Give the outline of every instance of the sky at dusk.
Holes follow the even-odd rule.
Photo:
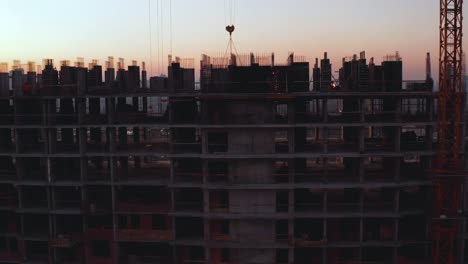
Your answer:
[[[315,57],[322,57],[325,50],[332,60],[334,72],[338,70],[342,57],[351,56],[365,50],[368,58],[375,57],[376,62],[380,63],[384,55],[399,51],[404,63],[404,79],[424,79],[426,51],[432,53],[433,76],[436,80],[438,53],[439,1],[433,0],[234,0],[235,10],[233,21],[236,27],[233,37],[239,53],[276,53],[276,61],[283,62],[291,51],[298,55],[304,55],[312,64]],[[97,58],[103,65],[107,56],[124,57],[128,66],[131,60],[146,61],[149,70],[150,60],[148,0],[22,0],[0,0],[0,23],[2,27],[0,38],[0,61],[7,61],[11,65],[13,59],[19,59],[25,64],[29,59],[40,63],[43,58],[53,58],[56,62],[67,59],[75,62],[77,56],[84,57],[86,62]],[[229,13],[230,0],[151,0],[153,75],[162,71],[157,55],[163,53],[165,68],[170,50],[170,2],[172,6],[172,51],[175,56],[194,58],[197,66],[201,54],[215,55],[224,54],[228,41],[228,35],[224,28],[231,19]],[[158,32],[161,16],[157,16],[162,4],[164,32],[161,39]]]

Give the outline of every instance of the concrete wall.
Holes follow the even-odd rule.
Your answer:
[[[274,140],[275,132],[267,129],[252,129],[246,130],[238,129],[234,129],[229,131],[228,140],[228,153],[248,153],[263,154],[274,153],[275,149],[275,144]]]
[[[271,242],[275,240],[275,222],[270,220],[236,220],[230,222],[230,233],[232,238],[237,241],[244,242],[258,241]]]
[[[241,160],[234,160],[230,162],[229,171],[229,177],[231,182],[239,184],[263,184],[274,183],[274,175],[273,177],[274,169],[274,165],[273,161],[263,160],[265,161]]]
[[[256,264],[260,264],[262,263],[267,264],[276,263],[276,251],[273,249],[239,249],[231,255],[233,259],[232,263],[245,264],[251,264],[255,263]]]
[[[274,119],[274,115],[275,113],[273,104],[265,102],[250,102],[235,101],[227,103],[226,108],[230,116],[235,123],[245,123],[258,124],[271,123]]]
[[[257,214],[268,213],[274,213],[276,210],[276,195],[275,191],[269,190],[232,190],[229,194],[229,207],[231,213],[253,213]]]

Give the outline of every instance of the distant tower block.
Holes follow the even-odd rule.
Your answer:
[[[8,64],[6,63],[0,63],[0,95],[1,97],[5,97],[9,96],[9,83],[8,68]]]

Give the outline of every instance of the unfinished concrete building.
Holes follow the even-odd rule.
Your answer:
[[[95,61],[86,68],[80,59],[74,66],[63,60],[58,71],[49,59],[41,73],[15,73],[10,88],[8,72],[0,75],[0,263],[157,263],[306,264],[397,263],[418,264],[430,261],[430,180],[425,173],[433,156],[434,94],[430,82],[406,83],[402,81],[402,62],[398,55],[386,58],[382,65],[376,65],[363,54],[343,60],[339,80],[332,79],[332,66],[327,56],[314,66],[311,83],[308,63],[302,58],[290,55],[286,64],[277,66],[274,56],[232,56],[229,60],[204,56],[201,61],[200,84],[196,83],[193,62],[176,59],[168,68],[168,77],[152,77],[148,82],[145,68],[134,63],[126,69],[122,59],[115,70],[113,57],[107,62],[103,80],[102,67]]]

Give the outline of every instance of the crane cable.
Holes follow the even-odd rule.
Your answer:
[[[153,68],[152,47],[152,33],[151,16],[151,0],[148,0],[148,15],[149,33],[149,51],[150,69],[150,77],[153,72]]]
[[[156,47],[157,53],[156,60],[157,58],[156,69],[156,75],[158,71],[159,73],[159,63],[160,59],[159,54],[159,31],[159,5],[158,1],[160,0],[156,0],[156,28],[157,32],[156,37]]]
[[[161,16],[160,14],[161,24],[160,22],[161,30],[161,46],[160,50],[161,54],[161,75],[163,75],[164,71],[164,21],[163,16],[164,12],[163,5],[163,0],[160,0],[160,8]]]
[[[170,11],[169,9],[170,19],[170,54],[172,57],[173,53],[173,43],[172,36],[173,38],[172,33],[172,0],[169,0],[169,7]]]

